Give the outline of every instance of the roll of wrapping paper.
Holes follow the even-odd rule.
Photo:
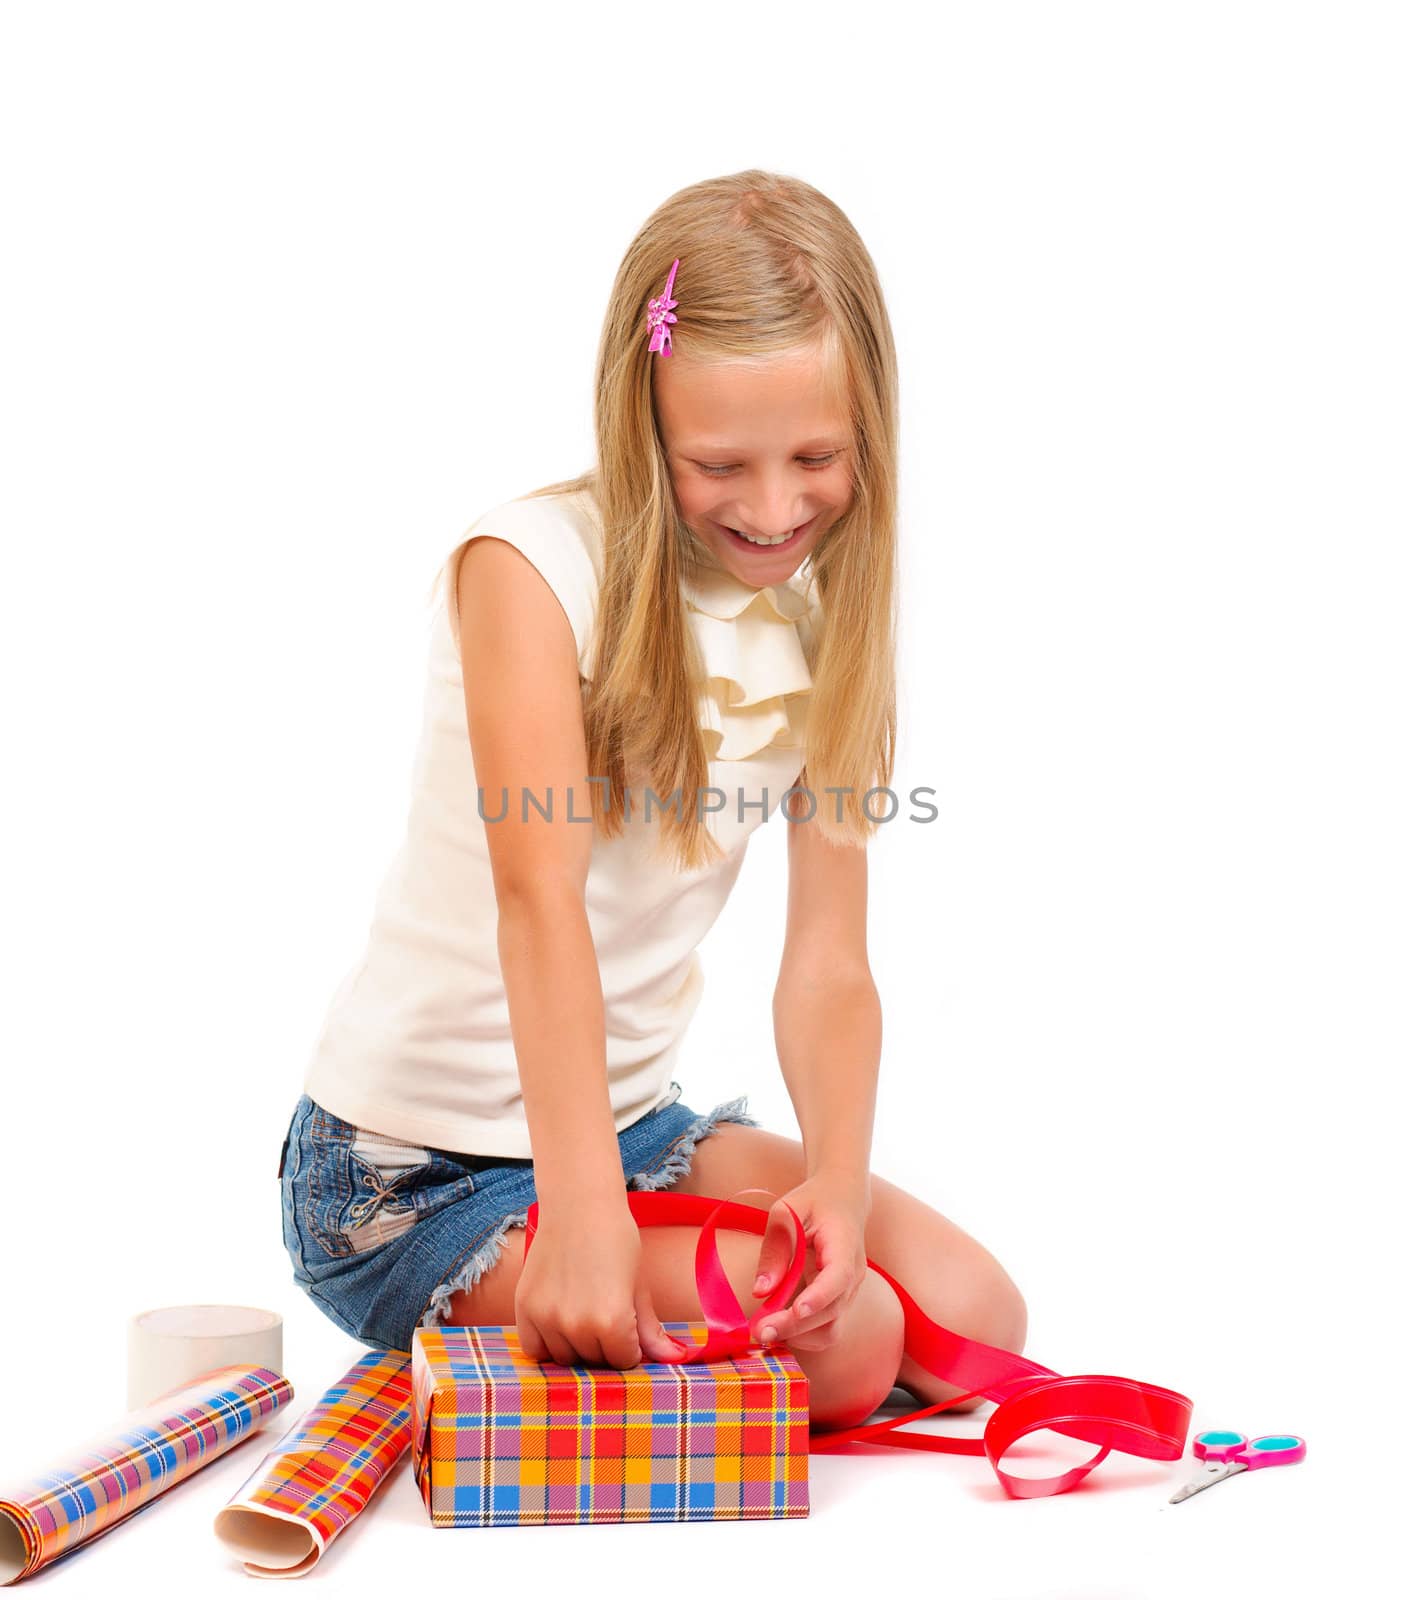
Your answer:
[[[274,1311],[248,1306],[212,1304],[164,1306],[135,1314],[129,1319],[127,1337],[128,1364],[127,1411],[137,1410],[194,1376],[232,1365],[260,1366],[279,1372],[285,1371],[282,1318]]]
[[[250,1576],[295,1578],[311,1569],[334,1538],[359,1514],[409,1448],[411,1433],[411,1393],[409,1352],[368,1352],[293,1426],[215,1519],[215,1533],[242,1561]]]
[[[0,1495],[0,1587],[18,1581],[120,1523],[263,1427],[293,1396],[292,1385],[272,1368],[239,1364],[222,1366],[192,1379],[120,1419],[108,1429],[64,1453],[54,1465]]]

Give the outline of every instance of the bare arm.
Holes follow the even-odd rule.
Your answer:
[[[774,1029],[780,1066],[802,1130],[808,1178],[824,1173],[851,1187],[868,1211],[870,1199],[869,1169],[882,1033],[881,1005],[867,957],[867,854],[863,848],[834,845],[825,840],[815,821],[788,824],[789,889],[785,947],[773,1000]],[[801,815],[801,796],[791,802]]]
[[[600,971],[584,900],[593,836],[576,644],[569,620],[546,578],[516,546],[487,534],[471,539],[455,571],[467,723],[483,810],[498,913],[498,948],[533,1155],[540,1224],[515,1288],[515,1321],[522,1350],[532,1359],[623,1368],[679,1353],[661,1325],[641,1270],[641,1242],[629,1204],[609,1093]],[[527,789],[541,804],[523,807]]]
[[[597,958],[583,900],[593,835],[576,647],[570,623],[547,582],[521,551],[487,534],[471,540],[460,559],[456,584],[468,730],[482,803],[498,911],[498,947],[533,1153],[541,1211],[625,1194],[606,1071],[604,1006]],[[550,822],[522,798],[528,788],[553,815]]]

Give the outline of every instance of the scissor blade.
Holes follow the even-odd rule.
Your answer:
[[[1210,1464],[1201,1472],[1170,1497],[1169,1504],[1176,1504],[1212,1485],[1246,1469],[1244,1463],[1235,1461],[1226,1461]]]

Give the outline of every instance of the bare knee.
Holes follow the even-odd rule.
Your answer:
[[[1027,1333],[1027,1308],[1024,1298],[1013,1281],[989,1253],[982,1251],[980,1263],[975,1263],[957,1280],[962,1290],[943,1307],[942,1321],[945,1327],[962,1336],[1018,1355],[1024,1349]],[[948,1411],[971,1412],[987,1402],[980,1394],[954,1403],[953,1398],[961,1392],[957,1387],[933,1375],[906,1354],[897,1377],[900,1384],[925,1403],[943,1402]]]
[[[973,1288],[972,1298],[964,1314],[966,1320],[980,1331],[967,1335],[1017,1354],[1023,1350],[1027,1334],[1028,1313],[1026,1303],[1017,1286],[1001,1266],[992,1258],[988,1270]]]
[[[893,1386],[903,1357],[904,1317],[902,1307],[890,1284],[869,1270],[859,1291],[838,1322],[835,1342],[822,1350],[797,1349],[792,1352],[808,1378],[810,1422],[822,1429],[854,1426],[866,1420],[883,1403]]]
[[[991,1270],[972,1286],[970,1295],[952,1319],[951,1328],[967,1337],[1016,1354],[1022,1353],[1027,1335],[1027,1308],[1023,1297],[1013,1281],[996,1262],[992,1261]],[[983,1396],[975,1396],[948,1408],[955,1411],[972,1411],[986,1402]]]

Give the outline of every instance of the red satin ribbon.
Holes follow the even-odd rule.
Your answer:
[[[986,1455],[1007,1494],[1018,1499],[1046,1497],[1073,1488],[1114,1449],[1153,1460],[1178,1460],[1183,1453],[1193,1405],[1187,1396],[1153,1384],[1107,1375],[1063,1376],[1020,1355],[957,1334],[932,1320],[893,1276],[867,1256],[866,1263],[892,1286],[905,1312],[905,1354],[935,1376],[966,1391],[949,1399],[882,1422],[810,1434],[812,1452],[828,1451],[855,1441],[963,1455]],[[718,1226],[765,1235],[769,1210],[707,1196],[667,1191],[626,1191],[627,1202],[638,1226],[702,1224],[695,1259],[696,1284],[709,1336],[674,1359],[678,1363],[715,1360],[760,1347],[719,1260],[715,1237]],[[1043,1428],[1098,1446],[1091,1459],[1053,1477],[1033,1478],[1005,1473],[1000,1460],[1017,1440]],[[899,1431],[903,1425],[979,1395],[998,1402],[981,1439]],[[777,1288],[761,1303],[752,1320],[760,1326],[764,1315],[787,1305],[803,1274],[806,1246],[803,1227],[793,1207],[786,1205],[797,1233],[793,1258]],[[525,1256],[537,1228],[538,1204],[534,1202],[527,1214]]]

